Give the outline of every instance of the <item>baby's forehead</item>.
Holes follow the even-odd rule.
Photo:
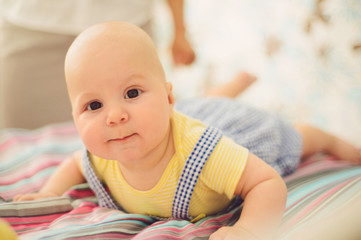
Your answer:
[[[69,65],[80,64],[80,62],[87,63],[87,60],[100,55],[106,60],[106,58],[116,55],[119,59],[123,58],[128,61],[132,61],[132,59],[141,58],[145,59],[148,58],[158,58],[155,47],[152,41],[144,31],[133,27],[117,27],[113,29],[110,27],[95,27],[87,30],[79,35],[77,39],[73,43],[69,49],[66,59],[66,69]],[[71,62],[71,64],[67,64],[67,63]]]
[[[73,78],[75,72],[80,73],[86,73],[88,71],[96,71],[98,68],[107,64],[109,70],[125,69],[120,66],[128,66],[132,65],[137,67],[142,70],[147,71],[151,70],[155,74],[162,75],[163,79],[164,72],[156,49],[150,37],[144,31],[137,27],[127,23],[117,22],[111,23],[99,24],[89,28],[80,34],[75,40],[68,51],[65,62],[65,70],[68,87],[69,88],[78,80]]]
[[[143,30],[136,26],[130,24],[124,23],[104,23],[89,28],[79,35],[75,42],[79,41],[81,46],[87,45],[93,46],[104,47],[110,44],[116,47],[122,47],[124,48],[133,47],[137,45],[150,47],[154,47],[153,43],[149,36]]]

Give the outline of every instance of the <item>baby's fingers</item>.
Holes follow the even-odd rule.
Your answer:
[[[22,194],[16,195],[13,199],[13,201],[28,201],[40,199],[53,197],[57,197],[58,196],[54,193],[50,192],[40,192],[36,193]]]
[[[227,226],[219,229],[210,236],[210,240],[241,240],[239,239],[246,240],[257,240],[258,238],[252,233],[251,233],[245,229],[240,227],[233,227]]]
[[[35,198],[34,194],[18,194],[20,195],[16,195],[13,199],[13,201],[17,202],[18,201],[27,201],[34,200]]]

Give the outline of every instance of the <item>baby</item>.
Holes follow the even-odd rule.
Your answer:
[[[215,214],[225,209],[237,195],[245,201],[239,220],[232,226],[224,226],[212,234],[210,239],[267,239],[273,237],[283,215],[287,196],[287,189],[280,175],[284,175],[293,171],[299,163],[301,157],[323,150],[335,155],[341,159],[360,162],[359,151],[349,144],[316,128],[305,126],[292,127],[272,116],[270,121],[265,120],[267,116],[247,108],[247,125],[240,121],[233,125],[247,129],[257,128],[264,129],[252,131],[263,137],[259,145],[251,132],[241,133],[237,130],[227,130],[226,124],[219,126],[225,130],[223,134],[218,130],[173,109],[175,104],[171,83],[166,81],[164,72],[155,48],[147,34],[134,25],[122,22],[109,22],[92,26],[80,34],[70,47],[65,60],[66,81],[73,111],[74,122],[86,148],[62,163],[42,189],[37,193],[21,195],[14,198],[15,201],[36,199],[61,195],[72,186],[87,181],[97,195],[101,206],[122,209],[130,213],[144,214],[164,218],[181,218],[195,221],[205,215]],[[221,122],[226,116],[237,117],[237,114],[222,114],[219,110],[233,105],[228,100],[213,98],[206,102],[200,101],[201,106],[194,102],[178,106],[196,117],[195,112],[209,111],[204,115],[205,121],[211,115]],[[251,143],[247,148],[237,143],[229,137],[239,135]],[[259,151],[260,155],[268,153],[275,156],[270,158],[272,167],[253,153]],[[109,189],[111,196],[105,191],[100,182],[105,183]],[[263,147],[265,151],[258,150]]]

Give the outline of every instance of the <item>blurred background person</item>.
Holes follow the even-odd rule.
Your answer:
[[[99,22],[118,20],[127,21],[140,26],[153,37],[152,24],[154,0],[64,0],[60,1],[52,0],[0,0],[0,12],[1,16],[0,25],[0,128],[21,128],[34,129],[52,123],[68,121],[72,119],[70,105],[66,91],[63,66],[66,51],[78,33],[89,26]],[[173,64],[178,65],[189,65],[194,61],[195,55],[192,45],[187,39],[183,13],[183,0],[167,0],[173,20],[174,28],[174,35],[172,47]]]

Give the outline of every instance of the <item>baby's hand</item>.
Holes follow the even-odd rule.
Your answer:
[[[52,197],[56,197],[58,196],[54,193],[50,192],[39,192],[35,193],[23,194],[16,195],[13,199],[13,201],[29,201],[39,199]]]
[[[245,229],[241,227],[237,226],[233,226],[231,227],[223,227],[219,229],[210,236],[210,240],[257,240],[258,238],[254,235]]]

